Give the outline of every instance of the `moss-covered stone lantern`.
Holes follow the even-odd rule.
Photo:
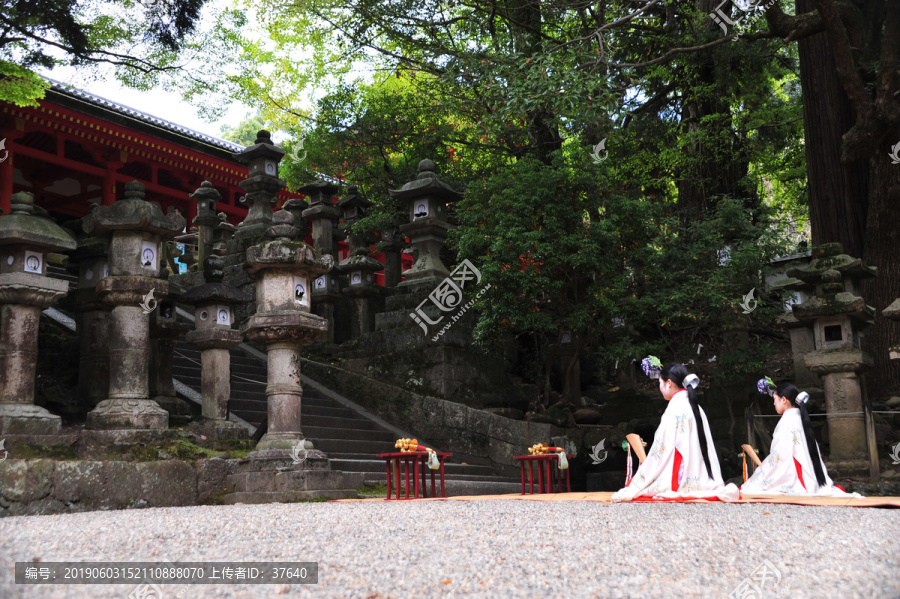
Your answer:
[[[68,282],[47,276],[47,253],[74,250],[78,244],[71,235],[52,221],[35,215],[33,194],[26,192],[20,192],[11,196],[11,209],[8,215],[0,216],[0,366],[0,435],[57,435],[61,429],[61,418],[34,404],[35,379],[38,349],[38,331],[41,312],[66,295],[69,289]]]
[[[276,239],[248,248],[246,270],[256,281],[257,311],[243,327],[242,332],[249,340],[266,346],[268,358],[267,398],[268,402],[268,432],[257,448],[289,450],[299,441],[303,441],[300,413],[302,390],[300,383],[300,348],[315,341],[327,328],[327,320],[310,312],[309,282],[325,271],[326,267],[306,243],[296,239],[298,232],[288,211],[281,210],[276,213],[269,233]],[[312,444],[306,441],[307,449],[312,449]]]
[[[439,253],[444,244],[448,233],[453,227],[447,220],[447,204],[463,198],[461,194],[439,179],[435,171],[436,165],[432,160],[426,159],[419,162],[419,172],[415,179],[407,183],[399,190],[389,190],[389,194],[405,202],[408,208],[410,221],[400,227],[400,233],[409,236],[412,248],[418,253],[418,257],[410,269],[403,273],[405,280],[397,286],[419,289],[436,286],[451,273],[440,259]]]
[[[230,397],[230,349],[241,343],[241,332],[233,327],[235,304],[249,302],[252,298],[236,288],[222,283],[224,262],[220,257],[211,256],[206,258],[203,272],[206,283],[192,289],[180,296],[179,301],[195,306],[195,329],[187,334],[185,340],[201,350],[202,421],[191,425],[193,431],[212,439],[229,438],[247,438],[246,428],[227,420],[228,404]]]
[[[873,367],[872,357],[860,348],[860,341],[864,330],[873,323],[874,309],[856,294],[860,280],[876,276],[876,268],[864,265],[862,261],[843,253],[841,243],[829,243],[814,249],[809,267],[788,270],[787,275],[814,287],[815,291],[807,301],[791,306],[797,320],[812,327],[815,349],[804,356],[804,362],[808,368],[822,377],[828,417],[830,456],[832,460],[863,458],[866,446],[864,420],[862,415],[865,390],[861,374]]]
[[[136,442],[141,439],[159,437],[159,435],[139,435],[139,431],[166,429],[168,425],[168,413],[149,397],[150,337],[150,311],[168,296],[168,282],[161,278],[159,255],[161,244],[179,234],[185,226],[185,218],[175,212],[164,216],[159,206],[144,200],[145,186],[135,180],[126,184],[124,197],[110,205],[98,207],[85,218],[82,225],[88,235],[109,239],[109,275],[98,282],[96,288],[98,296],[112,308],[109,319],[110,382],[108,399],[100,402],[87,416],[87,428],[97,431],[109,431],[108,435],[97,434],[92,437],[99,441],[114,443]]]
[[[248,166],[248,178],[238,183],[247,193],[240,201],[249,207],[248,214],[235,233],[235,238],[262,237],[272,222],[272,208],[277,201],[276,195],[287,183],[278,177],[278,165],[285,152],[274,144],[268,131],[260,129],[254,144],[233,155],[235,159]]]

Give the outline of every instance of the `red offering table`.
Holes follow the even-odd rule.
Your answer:
[[[557,482],[557,492],[562,492],[561,477],[558,454],[554,453],[520,456],[514,456],[514,459],[519,461],[521,470],[522,494],[525,495],[525,467],[527,462],[529,469],[529,494],[534,494],[534,466],[537,465],[539,493],[553,493],[553,480],[552,471],[555,470]],[[566,477],[566,486],[567,492],[571,492],[569,474],[569,469],[565,469]],[[567,454],[568,459],[574,458],[575,454]],[[541,476],[543,469],[545,476]]]
[[[402,499],[410,499],[410,465],[412,465],[413,473],[412,477],[414,498],[418,498],[420,490],[419,469],[421,473],[421,487],[422,497],[427,497],[426,470],[431,472],[432,497],[436,497],[435,480],[436,471],[440,473],[440,487],[441,497],[446,497],[444,482],[444,469],[445,459],[453,454],[435,452],[440,464],[439,470],[432,470],[427,467],[428,452],[421,451],[413,452],[400,452],[377,454],[376,457],[382,458],[386,461],[387,481],[387,495],[386,500],[391,500],[392,490],[392,465],[395,465],[396,479],[396,500],[401,500],[401,461],[405,475],[405,494]]]

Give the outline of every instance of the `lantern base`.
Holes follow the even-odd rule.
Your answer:
[[[61,430],[61,417],[53,414],[41,407],[30,404],[7,404],[0,404],[0,435],[12,434],[33,435],[58,435]]]
[[[101,402],[87,415],[86,428],[94,430],[130,430],[153,429],[167,429],[169,416],[167,411],[161,408],[155,401],[145,398],[143,399],[107,399]]]
[[[323,452],[316,450],[300,449],[288,450],[256,450],[238,462],[237,473],[227,477],[226,483],[229,493],[224,499],[224,504],[289,502],[321,498],[336,499],[357,497],[356,491],[347,488],[343,471],[331,471],[329,460]]]
[[[829,459],[825,461],[827,472],[830,478],[837,482],[837,479],[844,478],[868,478],[870,471],[870,465],[868,460],[864,459]]]
[[[287,451],[302,450],[309,451],[315,449],[312,442],[303,438],[302,434],[298,433],[287,433],[277,436],[267,432],[256,446],[256,450],[272,450]]]
[[[119,445],[150,444],[171,441],[179,438],[179,432],[175,429],[148,429],[140,430],[128,429],[94,430],[84,429],[81,433],[81,444],[86,445],[112,446]]]

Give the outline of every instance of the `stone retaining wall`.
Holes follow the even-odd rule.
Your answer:
[[[419,436],[421,441],[431,444],[440,451],[448,451],[454,453],[454,462],[458,458],[471,464],[490,465],[507,474],[518,475],[518,467],[512,457],[516,455],[528,455],[527,448],[537,443],[565,443],[561,438],[568,434],[570,441],[570,451],[580,447],[581,439],[573,439],[572,434],[583,434],[583,430],[567,430],[548,424],[514,420],[446,400],[422,395],[395,387],[363,375],[309,360],[303,360],[302,372],[317,382],[357,403],[396,426]]]
[[[198,505],[209,502],[213,496],[224,491],[226,476],[236,473],[237,459],[214,458],[191,462],[172,460],[145,462],[40,459],[28,460],[8,459],[0,463],[0,516],[38,515],[99,510]]]

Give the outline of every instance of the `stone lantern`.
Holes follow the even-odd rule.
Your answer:
[[[287,183],[278,177],[278,166],[285,153],[282,149],[273,144],[270,133],[265,130],[259,130],[255,144],[233,155],[235,159],[248,166],[248,178],[238,184],[248,193],[239,201],[249,207],[248,215],[235,232],[235,238],[263,237],[272,222],[272,208],[277,200],[276,195]]]
[[[354,185],[349,187],[347,196],[338,202],[338,206],[343,212],[345,229],[349,237],[350,247],[348,258],[339,263],[338,270],[348,275],[349,285],[343,289],[343,293],[353,298],[352,336],[356,337],[374,330],[374,313],[372,301],[381,295],[373,275],[385,268],[378,260],[371,257],[369,247],[364,236],[352,233],[352,226],[367,214],[367,209],[373,203],[357,193],[358,188]]]
[[[401,253],[405,246],[405,241],[404,236],[400,234],[398,230],[388,228],[381,231],[381,238],[378,248],[384,255],[384,288],[394,288],[401,282],[402,272],[402,268]]]
[[[399,190],[389,190],[389,194],[405,202],[408,208],[410,222],[400,227],[400,232],[409,237],[412,248],[419,253],[412,267],[403,273],[405,280],[397,287],[417,289],[433,287],[449,276],[450,272],[442,262],[439,255],[447,236],[447,232],[454,227],[447,220],[447,204],[461,199],[462,195],[440,180],[435,172],[436,165],[432,160],[426,159],[419,162],[419,172],[415,180],[407,183]]]
[[[112,309],[109,319],[110,383],[108,399],[101,401],[87,417],[87,429],[102,429],[109,434],[99,434],[101,430],[94,430],[93,438],[113,442],[134,442],[139,439],[162,436],[158,434],[141,434],[140,430],[167,429],[168,413],[149,397],[150,331],[149,313],[158,306],[157,302],[168,295],[168,282],[160,279],[159,253],[162,243],[180,233],[185,225],[185,218],[176,213],[164,216],[157,205],[144,200],[144,186],[135,180],[125,185],[125,197],[107,206],[98,207],[83,220],[83,228],[89,235],[109,239],[109,275],[96,285],[97,294]]]
[[[336,306],[343,298],[337,270],[333,268],[337,262],[337,237],[335,233],[335,226],[342,214],[341,210],[333,204],[333,197],[339,188],[330,182],[317,180],[297,190],[309,198],[310,207],[302,211],[302,217],[311,226],[314,249],[327,269],[313,280],[312,298],[315,313],[325,318],[328,324],[328,329],[322,338],[323,342],[330,344],[335,343],[335,314]]]
[[[356,497],[353,490],[343,488],[343,472],[331,471],[327,456],[305,440],[301,431],[301,412],[302,392],[300,372],[300,348],[312,342],[324,332],[328,322],[324,319],[309,312],[308,282],[327,269],[308,245],[295,239],[299,233],[289,212],[282,210],[275,213],[270,233],[275,239],[248,248],[246,270],[256,281],[257,311],[242,328],[242,332],[249,340],[266,346],[268,368],[266,393],[268,403],[267,432],[255,450],[238,463],[237,473],[227,477],[226,484],[231,492],[224,498],[225,504],[275,502],[317,497]]]
[[[304,211],[309,208],[309,203],[302,199],[298,198],[287,200],[282,207],[293,216],[293,226],[298,229],[298,239],[303,240],[309,235],[311,231],[306,225],[303,215]]]
[[[215,229],[214,238],[212,249],[213,254],[220,256],[224,256],[227,252],[227,245],[234,235],[237,229],[237,227],[228,222],[226,213],[220,211],[217,216],[219,221]]]
[[[180,234],[178,237],[179,242],[183,244],[184,248],[182,253],[181,260],[186,266],[187,272],[193,272],[197,271],[197,260],[199,249],[199,233],[197,227],[191,226],[187,233]]]
[[[183,399],[178,397],[174,384],[173,354],[177,343],[191,328],[189,324],[177,321],[176,304],[171,297],[159,297],[157,309],[150,312],[150,350],[149,391],[151,399],[169,413],[169,426],[180,426],[190,422],[192,415],[190,405]],[[168,280],[168,271],[164,270],[161,273],[164,280]]]
[[[819,387],[819,376],[807,368],[803,358],[806,354],[816,349],[813,330],[805,323],[798,320],[789,307],[786,312],[779,318],[779,322],[788,330],[790,337],[793,361],[794,376],[793,381],[798,387],[809,391],[811,387]],[[806,297],[809,293],[814,290],[814,286],[796,278],[790,277],[771,284],[771,290],[785,289],[794,292],[796,296]]]
[[[97,404],[108,396],[109,384],[108,320],[110,308],[102,302],[96,292],[96,284],[108,275],[108,240],[84,236],[82,226],[83,219],[67,222],[64,226],[73,231],[79,239],[77,248],[68,254],[68,270],[78,276],[76,288],[59,302],[63,309],[75,313],[80,343],[78,378],[79,396],[87,410],[93,409]],[[92,203],[91,211],[100,206]]]
[[[77,244],[72,236],[50,220],[35,215],[33,194],[26,192],[20,192],[11,196],[10,214],[0,217],[0,320],[0,428],[0,435],[55,435],[61,432],[61,418],[34,404],[35,381],[38,347],[38,331],[41,312],[66,295],[69,289],[68,282],[47,277],[47,252],[75,250]]]
[[[221,222],[216,212],[216,202],[221,200],[221,195],[209,181],[203,181],[200,188],[188,196],[197,201],[198,209],[197,215],[192,222],[198,227],[197,252],[196,258],[198,265],[203,265],[206,257],[212,254],[215,234],[217,228]]]
[[[310,312],[310,282],[328,269],[306,243],[294,240],[298,234],[290,214],[283,210],[276,213],[270,233],[276,239],[248,248],[245,270],[256,280],[257,311],[243,327],[242,332],[250,341],[266,346],[268,361],[267,396],[268,404],[268,432],[257,448],[289,450],[303,439],[300,424],[300,410],[302,391],[300,384],[300,348],[315,341],[327,328],[327,320]],[[306,441],[306,449],[312,449],[312,444]]]
[[[313,246],[319,254],[327,253],[336,259],[336,249],[334,230],[336,224],[342,215],[341,210],[333,205],[333,198],[339,189],[337,185],[323,180],[316,180],[296,190],[309,198],[309,207],[302,212],[302,216],[312,227]]]
[[[202,421],[191,426],[195,433],[204,435],[211,439],[232,438],[244,438],[248,436],[245,428],[227,420],[230,391],[230,349],[241,343],[241,331],[231,327],[234,323],[234,308],[236,304],[249,302],[252,298],[236,288],[222,283],[224,262],[220,257],[210,256],[205,260],[203,273],[206,283],[190,290],[180,297],[178,301],[195,306],[195,329],[186,335],[186,341],[201,350],[202,370],[201,379],[202,401]]]
[[[814,294],[807,301],[791,306],[797,320],[812,327],[815,349],[804,356],[806,367],[822,376],[828,417],[831,460],[852,460],[862,458],[866,447],[864,419],[861,414],[865,397],[865,387],[861,374],[874,366],[871,356],[860,348],[861,333],[873,323],[874,309],[866,304],[863,298],[856,295],[859,280],[876,276],[876,270],[843,253],[841,243],[829,243],[814,249],[809,267],[788,270],[788,275],[814,287]]]

